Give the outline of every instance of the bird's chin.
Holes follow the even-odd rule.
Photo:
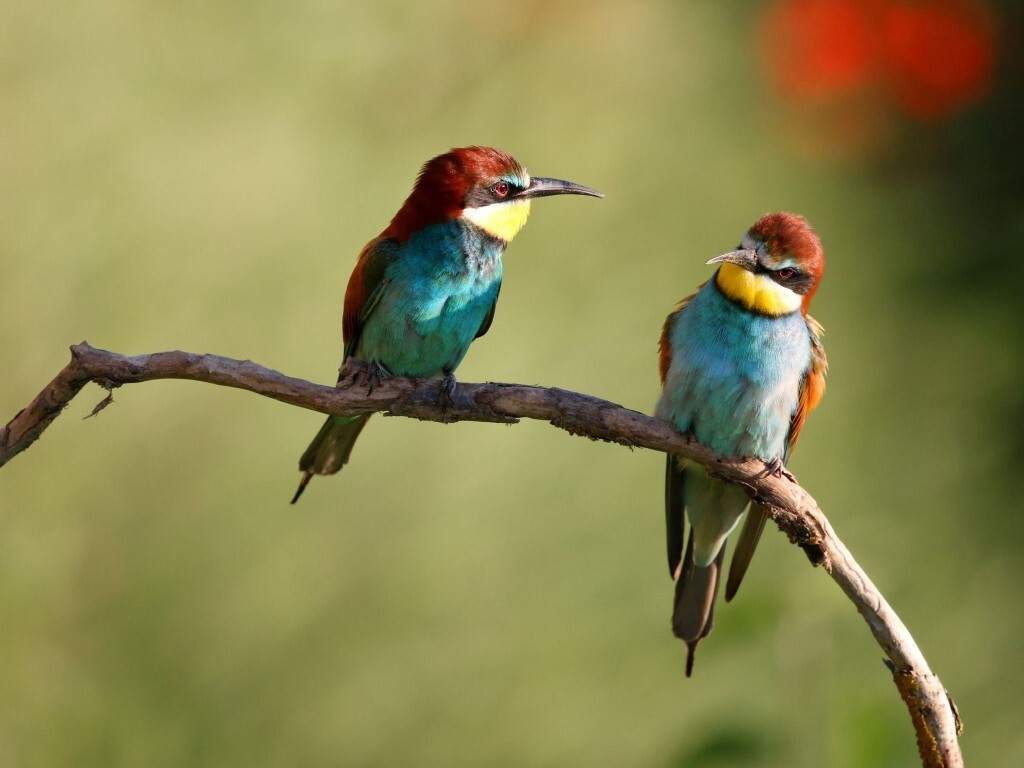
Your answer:
[[[485,233],[506,243],[511,241],[526,223],[530,212],[530,201],[519,199],[473,208],[465,208],[461,216]]]

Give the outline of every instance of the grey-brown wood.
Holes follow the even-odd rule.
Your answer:
[[[835,581],[860,612],[886,656],[896,684],[912,718],[923,765],[927,768],[957,768],[963,765],[958,739],[960,724],[955,707],[902,622],[835,533],[813,498],[790,476],[768,474],[760,460],[726,460],[657,419],[598,398],[561,389],[498,383],[460,384],[450,398],[442,392],[442,382],[393,377],[369,390],[363,384],[359,365],[351,362],[343,370],[344,378],[336,388],[289,377],[254,363],[212,355],[173,351],[130,357],[92,347],[85,342],[71,347],[72,361],[0,431],[0,467],[32,444],[88,382],[93,381],[109,390],[122,385],[158,379],[184,379],[243,389],[293,405],[328,414],[346,415],[375,412],[439,422],[472,421],[512,423],[524,418],[547,421],[571,434],[673,454],[699,462],[715,475],[743,486],[752,497],[766,508],[777,526]],[[94,414],[109,402],[109,395],[94,410]]]

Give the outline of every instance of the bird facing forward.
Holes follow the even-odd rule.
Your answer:
[[[663,388],[655,416],[690,434],[721,457],[754,457],[764,461],[768,470],[778,474],[789,458],[808,414],[815,408],[824,393],[827,362],[820,340],[821,327],[806,313],[823,273],[824,257],[818,236],[803,218],[786,212],[762,216],[748,231],[737,249],[706,262],[720,265],[715,275],[667,317],[660,340],[660,372]],[[691,675],[696,645],[710,632],[727,539],[751,501],[742,488],[709,476],[700,464],[668,456],[666,469],[665,508],[669,570],[676,583],[672,624],[674,634],[687,644],[686,675]],[[756,502],[748,511],[731,564],[724,597],[729,601],[735,595],[753,554],[768,515]],[[691,527],[684,551],[684,529],[687,518]]]
[[[506,247],[525,224],[534,198],[565,194],[604,196],[594,189],[558,179],[533,177],[512,157],[491,147],[456,148],[425,163],[409,197],[384,231],[363,248],[347,285],[343,318],[344,358],[365,362],[367,379],[372,382],[393,375],[424,378],[445,377],[449,387],[455,386],[453,374],[474,339],[486,334],[492,322],[502,278],[502,255]],[[295,503],[314,474],[333,475],[348,462],[353,446],[370,415],[330,416],[300,459],[301,481],[291,503]]]

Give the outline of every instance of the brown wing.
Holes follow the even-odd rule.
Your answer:
[[[822,326],[810,316],[806,317],[811,343],[811,363],[800,388],[798,406],[793,416],[788,436],[786,453],[783,459],[787,461],[794,448],[807,417],[817,406],[823,397],[826,386],[825,378],[828,370],[827,358],[820,338],[823,333]]]
[[[659,340],[659,364],[660,380],[664,385],[671,362],[672,349],[671,351],[671,328],[676,318],[683,310],[688,303],[696,296],[696,291],[695,293],[683,298],[674,310],[666,317]],[[704,284],[698,285],[698,291],[702,288]]]
[[[676,578],[678,569],[683,556],[683,547],[685,522],[684,477],[682,469],[675,457],[668,455],[666,463],[665,488],[665,506],[666,544],[670,576]],[[659,368],[661,381],[664,386],[671,362],[671,329],[676,319],[696,293],[681,300],[674,311],[669,314],[665,321],[659,341]]]
[[[385,282],[385,269],[398,252],[399,244],[395,240],[387,238],[376,238],[368,243],[361,251],[346,288],[343,318],[343,333],[345,344],[345,359],[353,355],[357,347],[361,331],[366,319],[379,301]]]

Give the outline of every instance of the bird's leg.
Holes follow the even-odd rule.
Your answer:
[[[447,410],[454,405],[454,396],[457,386],[456,379],[453,372],[447,371],[442,378],[441,391],[442,398],[441,402],[442,410]]]
[[[787,470],[780,457],[775,457],[770,460],[764,461],[765,469],[761,477],[773,476],[777,478],[784,477],[793,483],[797,482],[795,476]]]

